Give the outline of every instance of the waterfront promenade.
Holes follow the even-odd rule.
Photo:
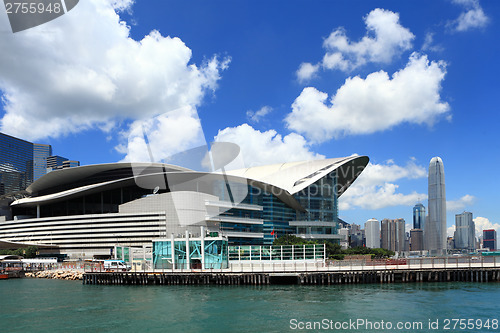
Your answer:
[[[230,262],[229,268],[221,269],[157,269],[146,269],[146,265],[142,265],[143,270],[134,270],[130,272],[106,272],[94,265],[85,265],[85,273],[83,277],[83,284],[135,284],[140,285],[209,284],[240,285],[283,284],[345,284],[411,282],[450,282],[455,281],[488,282],[500,281],[500,261],[493,257],[448,257],[446,258],[428,258],[369,261],[358,260],[340,261],[260,261]]]

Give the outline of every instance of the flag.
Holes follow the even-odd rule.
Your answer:
[[[274,228],[271,233],[271,235],[275,235],[275,233]]]

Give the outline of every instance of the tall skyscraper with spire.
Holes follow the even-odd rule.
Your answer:
[[[443,162],[440,157],[433,157],[430,162],[429,166],[428,185],[428,220],[425,224],[425,231],[426,246],[431,255],[445,255],[447,249],[446,218],[446,206],[445,183],[444,169]]]

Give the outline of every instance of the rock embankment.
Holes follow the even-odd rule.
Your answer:
[[[49,271],[27,272],[25,274],[26,277],[41,278],[53,279],[74,280],[82,280],[83,278],[83,274],[85,274],[81,271],[67,270],[51,270]]]

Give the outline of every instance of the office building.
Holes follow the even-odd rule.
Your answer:
[[[428,183],[428,221],[424,227],[424,234],[426,246],[426,249],[429,250],[429,254],[434,256],[445,255],[447,252],[446,203],[444,166],[440,157],[435,157],[431,159],[429,166]]]
[[[75,167],[80,166],[80,162],[67,159],[67,158],[56,155],[52,155],[54,156],[49,156],[47,159],[47,166],[46,164],[47,171],[45,172],[51,172],[49,171],[57,170],[70,167]]]
[[[51,145],[45,144],[39,144],[33,143],[33,181],[35,181],[47,173],[47,163],[48,157],[52,155],[52,149]]]
[[[423,230],[425,225],[426,215],[426,211],[425,206],[423,206],[420,202],[413,207],[413,229],[419,229]]]
[[[231,245],[269,245],[278,237],[285,234],[293,234],[308,240],[326,240],[339,244],[341,237],[338,233],[338,199],[355,180],[369,161],[365,155],[314,161],[294,162],[235,170],[224,173],[195,171],[181,166],[158,163],[117,163],[83,166],[53,171],[40,178],[27,188],[28,196],[9,203],[13,218],[0,221],[0,240],[13,242],[47,244],[58,246],[61,253],[77,258],[109,255],[115,245],[140,247],[151,244],[153,239],[177,237],[189,232],[193,237],[199,237],[201,225],[209,232],[216,232],[228,238]]]
[[[495,229],[489,229],[487,230],[483,230],[483,248],[488,249],[491,251],[495,251],[497,248],[497,234]]]
[[[0,133],[0,195],[24,190],[27,186],[33,182],[33,159],[34,155],[33,148],[33,143],[4,134]]]
[[[423,230],[421,229],[413,229],[411,230],[410,231],[410,250],[413,251],[423,251],[424,249],[424,243]]]
[[[463,212],[463,213],[455,215],[456,225],[456,229],[454,235],[454,247],[457,249],[471,251],[475,250],[475,224],[473,220],[472,212]]]
[[[364,226],[366,239],[366,247],[371,248],[380,248],[380,226],[379,221],[373,218],[365,222]]]
[[[32,182],[37,180],[53,169],[48,170],[48,166],[51,162],[52,158],[52,149],[51,145],[33,143],[4,134],[0,132],[0,195],[24,191]],[[69,167],[79,165],[79,161],[73,161],[57,156],[58,158],[62,159],[60,163],[61,167]]]
[[[382,248],[397,252],[405,251],[406,236],[405,227],[405,220],[401,218],[397,219],[383,219],[381,222],[381,246]]]

